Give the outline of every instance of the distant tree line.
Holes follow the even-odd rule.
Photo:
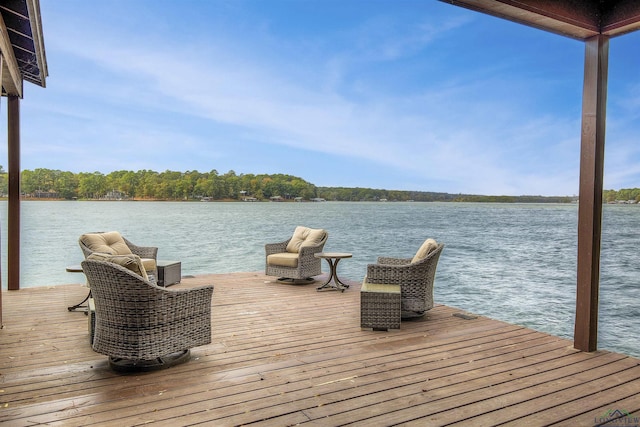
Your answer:
[[[308,200],[316,198],[332,201],[413,201],[473,202],[530,203],[569,203],[575,199],[570,197],[522,196],[492,196],[431,192],[339,187],[318,187],[301,178],[285,174],[236,174],[232,169],[222,175],[215,169],[208,172],[188,171],[184,172],[172,171],[157,172],[152,170],[128,171],[122,170],[104,174],[100,172],[87,172],[75,173],[64,171],[39,168],[34,170],[24,170],[21,174],[21,187],[24,197],[41,198],[97,200],[104,199],[153,200],[235,200],[250,198],[257,200]],[[604,202],[640,200],[640,189],[605,190]],[[8,180],[5,170],[0,165],[0,193],[6,196]]]
[[[318,191],[319,197],[329,200],[338,201],[431,201],[453,201],[456,196],[446,193],[412,191],[390,190],[365,188],[331,187],[318,187]]]
[[[284,174],[262,175],[244,174],[237,175],[233,170],[221,175],[215,170],[208,172],[189,171],[185,172],[170,171],[158,172],[149,170],[131,171],[116,171],[106,174],[98,172],[86,173],[76,173],[40,168],[33,170],[24,170],[21,174],[21,188],[23,196],[39,198],[80,199],[94,200],[99,199],[169,200],[196,200],[204,198],[215,200],[237,199],[250,196],[259,200],[279,196],[285,199],[300,197],[307,199],[317,197],[317,187],[300,178]],[[6,174],[0,169],[0,190],[6,195],[7,189]]]
[[[607,203],[624,202],[633,202],[637,203],[640,202],[640,188],[633,188],[631,189],[609,190],[604,190],[603,195],[603,201]]]
[[[493,196],[471,195],[459,195],[453,200],[459,202],[474,202],[497,203],[570,203],[578,199],[567,196]]]

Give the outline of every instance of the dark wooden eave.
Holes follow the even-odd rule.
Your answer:
[[[441,0],[441,1],[512,21],[579,40],[586,40],[596,35],[617,36],[640,29],[640,1],[634,0]]]
[[[44,43],[39,0],[0,0],[0,31],[2,38],[2,52],[5,58],[3,62],[2,84],[3,88],[2,95],[15,95],[22,96],[22,80],[44,87],[46,86],[46,78],[48,74]],[[20,76],[15,76],[17,71]]]

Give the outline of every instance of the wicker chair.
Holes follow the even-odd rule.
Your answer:
[[[189,360],[190,348],[211,343],[211,302],[213,291],[213,285],[184,289],[165,289],[154,284],[128,269],[110,262],[91,260],[83,260],[82,267],[90,286],[95,303],[95,332],[92,346],[95,351],[109,356],[109,364],[116,371],[149,370],[171,366]]]
[[[84,255],[85,259],[95,252],[105,253],[113,255],[120,255],[133,254],[137,255],[141,258],[146,271],[151,281],[155,283],[157,276],[157,257],[158,247],[137,246],[125,238],[118,231],[111,231],[109,232],[101,232],[87,233],[80,236],[79,241],[79,245]]]
[[[368,264],[365,283],[378,284],[399,285],[401,289],[401,315],[403,319],[422,317],[426,311],[434,307],[433,294],[433,289],[437,263],[445,244],[437,243],[432,239],[428,239],[422,246],[414,258],[401,258],[379,257],[376,264]],[[427,252],[423,255],[419,255],[423,249]],[[431,249],[426,248],[431,244]]]
[[[279,277],[278,281],[286,283],[305,283],[315,281],[311,278],[321,274],[321,259],[314,256],[315,253],[322,252],[324,246],[328,238],[328,234],[325,230],[319,229],[312,229],[301,226],[297,226],[292,237],[284,241],[276,243],[269,243],[265,245],[266,258],[265,269],[266,275]]]

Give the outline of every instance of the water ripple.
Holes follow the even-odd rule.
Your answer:
[[[198,274],[264,270],[264,243],[285,240],[297,225],[328,229],[329,237],[325,251],[353,252],[353,258],[340,264],[338,273],[351,280],[362,280],[368,263],[374,263],[378,256],[412,257],[425,238],[432,237],[446,244],[437,271],[435,297],[437,302],[568,338],[572,338],[575,312],[577,225],[577,205],[416,203],[214,203],[130,202],[22,202],[22,287],[84,282],[82,275],[66,273],[64,266],[79,263],[83,256],[76,242],[80,234],[89,231],[118,230],[136,244],[159,246],[159,258],[182,261],[183,274]],[[604,208],[601,270],[599,346],[640,356],[640,253],[637,249],[640,236],[640,206],[608,206]],[[2,202],[2,255],[6,253],[6,202]],[[6,288],[6,255],[2,259],[3,284]]]

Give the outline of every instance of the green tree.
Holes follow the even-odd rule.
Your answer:
[[[58,193],[59,197],[69,200],[74,198],[78,196],[78,178],[71,172],[60,172],[59,173],[54,184],[54,190]]]
[[[38,188],[38,184],[35,173],[30,170],[25,170],[21,172],[21,191],[26,194],[33,194]]]
[[[5,196],[8,194],[8,175],[0,165],[0,195]]]
[[[82,173],[78,174],[78,195],[83,198],[90,199],[97,199],[104,195],[108,191],[106,177],[101,173],[96,171],[92,173]]]
[[[151,199],[157,197],[159,185],[159,176],[158,172],[153,171],[149,170],[142,170],[138,171],[139,179],[139,185],[137,193],[137,197],[145,199]]]

